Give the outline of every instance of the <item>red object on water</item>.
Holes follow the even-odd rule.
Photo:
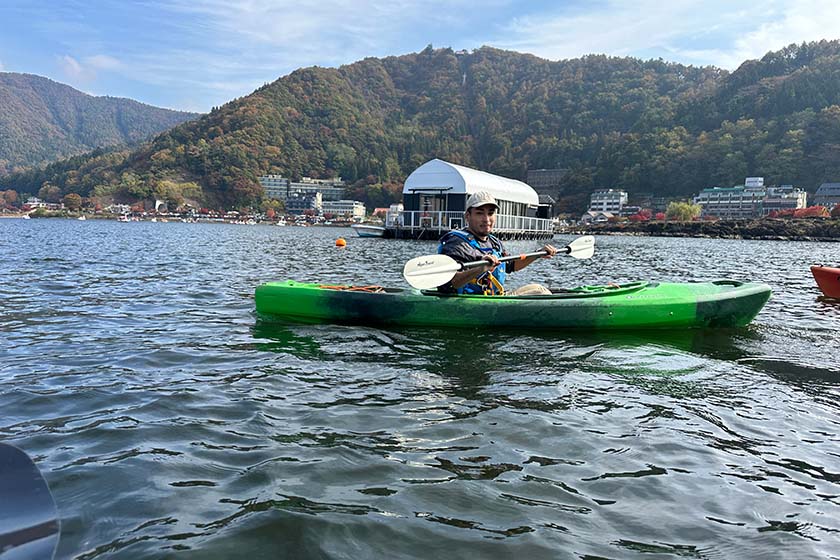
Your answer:
[[[811,271],[820,289],[826,297],[835,298],[840,299],[840,268],[836,268],[816,265],[812,265]]]

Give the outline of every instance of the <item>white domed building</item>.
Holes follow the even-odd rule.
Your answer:
[[[434,159],[420,166],[407,177],[403,190],[403,210],[398,221],[389,227],[387,233],[389,237],[424,239],[437,239],[447,231],[464,227],[464,212],[467,198],[475,192],[486,191],[492,194],[499,204],[494,234],[501,238],[512,239],[545,239],[553,237],[553,224],[549,206],[539,204],[539,194],[526,183],[454,164],[438,159]]]

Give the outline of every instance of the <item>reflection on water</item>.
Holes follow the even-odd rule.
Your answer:
[[[840,477],[837,466],[840,373],[833,355],[840,330],[838,305],[818,299],[807,265],[837,249],[832,244],[601,237],[592,260],[552,259],[512,276],[513,285],[536,282],[559,286],[638,280],[705,280],[722,277],[769,282],[775,296],[747,329],[600,333],[366,328],[329,325],[268,325],[255,321],[252,290],[263,281],[288,279],[401,286],[404,260],[435,250],[435,243],[353,238],[344,250],[334,248],[334,229],[32,220],[0,225],[0,265],[9,273],[0,284],[0,411],[0,439],[17,444],[33,456],[52,487],[63,522],[58,558],[424,558],[565,558],[828,558],[840,548]],[[511,251],[530,251],[533,242],[511,242]]]

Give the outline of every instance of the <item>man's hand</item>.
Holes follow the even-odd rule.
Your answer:
[[[484,260],[488,262],[488,264],[484,266],[486,271],[493,271],[500,263],[499,258],[492,254],[488,254],[483,257],[483,261]]]
[[[541,250],[545,251],[547,254],[542,258],[550,258],[554,256],[558,253],[558,250],[550,244],[545,244],[547,245],[543,246]]]

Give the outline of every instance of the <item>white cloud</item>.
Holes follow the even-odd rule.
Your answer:
[[[428,43],[460,49],[489,45],[533,54],[550,59],[574,58],[591,53],[650,58],[733,69],[743,61],[795,42],[817,40],[833,32],[828,23],[840,20],[840,3],[835,0],[764,0],[759,10],[752,0],[598,0],[542,0],[536,3],[507,0],[236,0],[143,0],[100,11],[90,8],[83,18],[72,17],[78,5],[60,10],[42,8],[29,20],[38,22],[44,36],[60,38],[59,46],[50,52],[69,53],[58,58],[63,74],[77,87],[94,82],[100,88],[127,92],[144,90],[139,99],[171,106],[176,98],[206,104],[203,111],[245,94],[298,68],[314,65],[339,66],[370,56],[397,55],[422,49]]]
[[[95,69],[100,70],[114,70],[122,68],[122,63],[116,58],[106,55],[97,55],[84,58],[86,64]]]
[[[756,28],[737,38],[733,48],[727,51],[712,50],[710,56],[721,60],[724,67],[731,68],[736,67],[745,60],[759,58],[770,51],[778,50],[792,43],[799,43],[834,38],[826,34],[837,32],[826,27],[826,22],[840,21],[840,4],[834,0],[801,0],[783,4],[778,11],[776,17],[760,23]]]
[[[84,81],[88,79],[86,70],[82,66],[75,58],[69,55],[64,55],[58,58],[61,69],[68,78],[73,81]]]
[[[561,15],[540,14],[517,18],[505,26],[502,39],[493,43],[498,46],[531,53],[550,59],[572,58],[591,53],[601,53],[618,56],[662,57],[667,60],[699,65],[713,65],[734,70],[744,60],[763,56],[766,52],[779,49],[789,44],[822,39],[834,32],[826,27],[826,21],[840,21],[840,4],[834,0],[766,0],[759,11],[752,2],[715,0],[708,2],[687,0],[664,3],[660,0],[638,0],[632,4],[618,0],[609,0],[598,8]]]
[[[72,56],[68,55],[59,56],[59,65],[62,71],[69,80],[73,83],[86,83],[94,81],[97,79],[99,71],[107,71],[118,70],[123,67],[122,63],[116,58],[106,55],[97,55],[85,57],[81,62]]]
[[[162,14],[167,36],[180,38],[178,42],[168,45],[158,44],[158,48],[149,52],[135,52],[124,58],[136,79],[149,84],[181,88],[186,84],[198,91],[214,105],[219,105],[233,98],[248,94],[258,87],[298,68],[315,65],[334,66],[353,62],[365,57],[398,54],[406,27],[425,25],[435,21],[435,14],[450,14],[445,5],[465,5],[467,0],[436,0],[423,6],[412,0],[301,0],[294,2],[270,0],[251,0],[247,2],[230,2],[226,0],[150,0],[148,8]]]
[[[407,30],[430,33],[437,27],[450,27],[455,20],[462,23],[475,3],[468,0],[436,0],[421,2],[414,0],[300,0],[296,1],[252,0],[245,2],[231,2],[227,0],[166,0],[157,2],[156,9],[171,14],[169,21],[195,52],[197,44],[209,51],[223,54],[225,59],[208,60],[212,68],[226,64],[242,67],[257,64],[256,70],[281,67],[292,69],[315,64],[332,66],[352,62],[367,56],[382,56],[394,54],[395,46],[403,43]],[[504,3],[511,0],[487,0],[486,5]]]

